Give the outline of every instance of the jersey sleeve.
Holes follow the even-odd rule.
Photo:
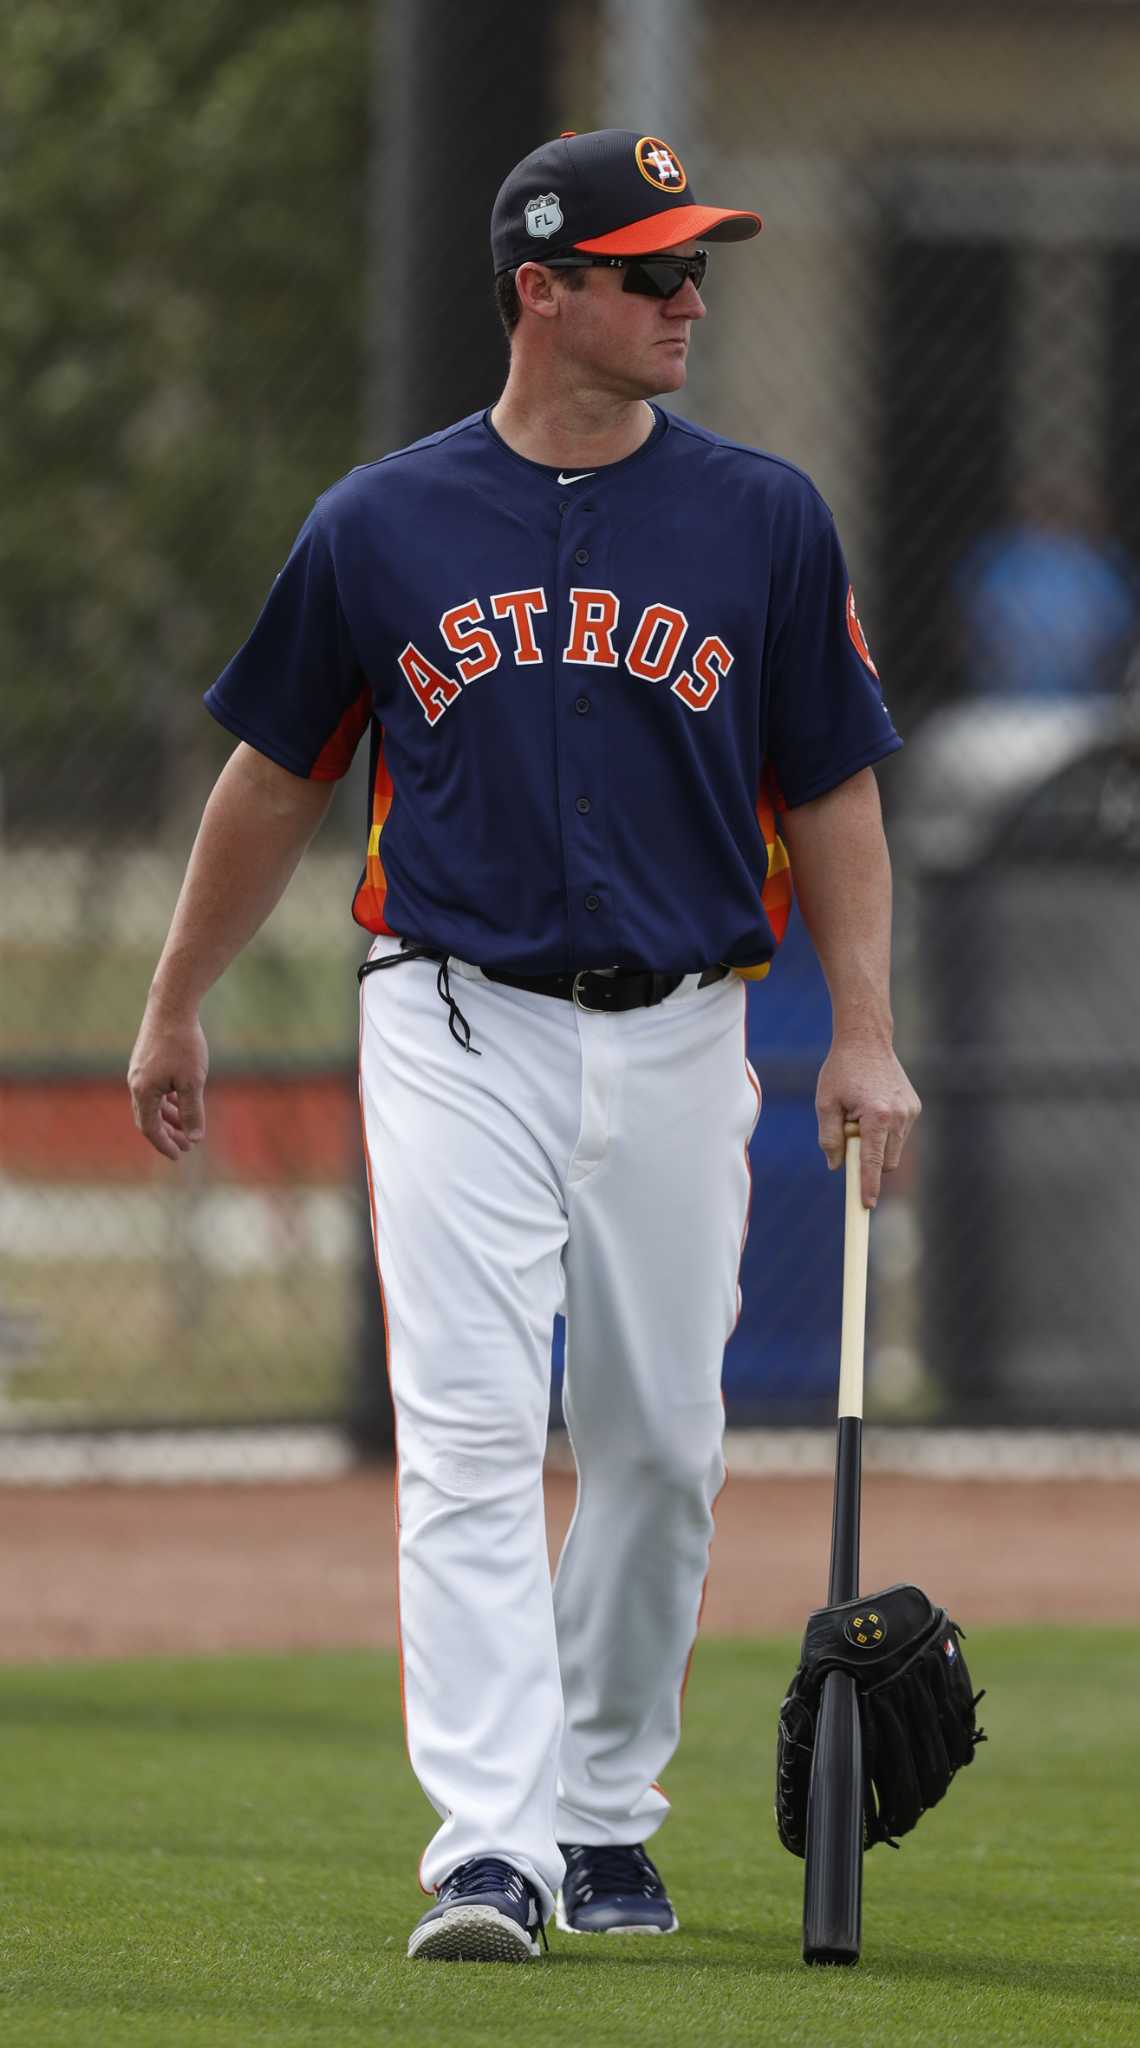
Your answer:
[[[859,622],[850,581],[834,523],[831,518],[804,550],[784,611],[776,615],[768,650],[766,764],[784,807],[792,808],[824,793],[902,745],[883,700],[878,675]]]
[[[331,548],[317,508],[309,515],[271,589],[252,632],[204,697],[207,708],[224,727],[285,769],[306,779],[335,780],[346,774],[358,742],[372,715],[371,690],[357,657],[340,602]]]

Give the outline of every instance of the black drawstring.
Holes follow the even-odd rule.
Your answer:
[[[453,1037],[465,1051],[481,1057],[480,1051],[472,1045],[470,1027],[452,993],[450,985],[448,956],[428,947],[401,942],[401,951],[365,961],[357,969],[358,984],[362,984],[365,975],[413,960],[428,959],[439,963],[436,986],[438,994],[448,1007],[449,1029]]]
[[[465,1051],[481,1056],[478,1049],[472,1047],[470,1027],[451,991],[449,977],[448,961],[445,956],[440,964],[437,976],[437,992],[448,1007],[449,1017],[449,1029],[452,1035]],[[461,1029],[456,1029],[457,1022]]]

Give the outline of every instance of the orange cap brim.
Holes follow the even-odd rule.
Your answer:
[[[691,205],[664,209],[606,235],[578,242],[574,246],[582,252],[618,255],[642,255],[656,253],[692,239],[717,243],[741,241],[752,238],[762,230],[762,219],[754,213]]]

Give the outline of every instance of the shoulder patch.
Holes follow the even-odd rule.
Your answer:
[[[857,652],[862,660],[878,681],[879,673],[871,656],[868,644],[856,610],[853,588],[849,583],[846,602],[846,612],[848,632]]]

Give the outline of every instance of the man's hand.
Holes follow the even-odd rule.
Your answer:
[[[260,928],[280,898],[298,862],[326,812],[335,784],[294,775],[243,742],[235,748],[209,797],[154,978],[128,1072],[134,1120],[141,1133],[166,1159],[175,1160],[199,1142],[205,1130],[203,1099],[209,1054],[199,1020],[200,1003],[219,976]]]
[[[832,1171],[842,1166],[845,1156],[844,1121],[853,1120],[860,1124],[861,1190],[864,1207],[873,1208],[879,1196],[882,1173],[897,1168],[904,1145],[922,1105],[891,1048],[878,1044],[836,1039],[820,1072],[816,1094],[819,1141]]]
[[[866,767],[822,796],[782,814],[782,830],[789,846],[798,902],[827,980],[833,1015],[832,1047],[820,1073],[816,1096],[820,1144],[833,1171],[844,1163],[844,1120],[858,1121],[861,1135],[861,1189],[864,1206],[875,1207],[883,1173],[897,1168],[904,1143],[922,1106],[892,1050],[893,1030],[889,993],[890,967],[891,874],[874,771]]]
[[[173,1161],[191,1150],[205,1134],[204,1092],[208,1066],[208,1046],[196,1013],[188,1017],[166,1013],[152,1001],[145,1011],[127,1073],[135,1125],[161,1155]]]

